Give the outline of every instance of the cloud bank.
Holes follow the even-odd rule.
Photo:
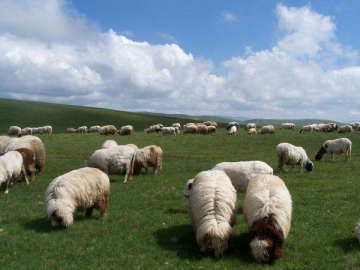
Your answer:
[[[67,103],[133,111],[156,111],[160,112],[240,116],[268,118],[303,118],[316,117],[350,121],[359,117],[360,93],[360,66],[356,65],[358,58],[358,52],[350,47],[342,45],[336,38],[336,27],[333,18],[317,13],[309,5],[299,8],[290,7],[279,4],[276,8],[276,15],[278,19],[278,35],[276,44],[264,51],[255,51],[248,49],[245,55],[236,56],[221,63],[221,75],[214,73],[215,68],[211,60],[200,59],[175,44],[155,45],[144,42],[137,42],[113,31],[101,32],[98,27],[79,14],[65,0],[33,1],[21,0],[15,2],[10,0],[0,0],[0,97]]]

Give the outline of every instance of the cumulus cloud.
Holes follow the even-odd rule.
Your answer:
[[[279,5],[275,8],[278,21],[278,39],[275,45],[266,50],[254,51],[250,45],[244,54],[225,61],[221,64],[222,76],[214,73],[213,63],[209,60],[200,59],[185,51],[167,36],[162,37],[172,44],[157,45],[131,40],[129,34],[119,34],[111,30],[102,32],[82,15],[77,13],[65,0],[20,0],[15,2],[10,0],[0,0],[0,96],[22,99],[49,101],[128,110],[199,114],[245,116],[250,117],[302,118],[317,117],[345,120],[359,118],[360,92],[360,67],[356,65],[358,55],[357,51],[340,43],[336,36],[336,27],[333,18],[317,13],[308,5],[300,8],[296,8]]]
[[[237,17],[232,13],[227,11],[223,11],[221,14],[222,16],[222,20],[226,22],[233,22],[237,20]]]
[[[166,41],[171,43],[175,43],[177,42],[175,38],[169,34],[164,32],[158,32],[157,35]]]

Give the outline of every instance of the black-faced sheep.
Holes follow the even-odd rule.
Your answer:
[[[287,143],[280,143],[276,148],[277,155],[278,159],[278,165],[279,171],[283,171],[283,167],[284,165],[288,165],[292,166],[292,170],[295,165],[299,165],[300,167],[301,172],[303,172],[303,170],[304,166],[307,171],[312,171],[314,167],[313,163],[311,161],[308,157],[305,150],[301,147],[297,147],[291,144]]]
[[[335,161],[334,158],[334,154],[340,154],[344,153],[345,155],[344,162],[348,162],[351,156],[352,148],[352,143],[349,139],[345,138],[339,138],[341,139],[331,140],[327,140],[316,154],[315,156],[315,160],[321,160],[322,156],[326,153],[330,160],[330,156],[333,162]]]

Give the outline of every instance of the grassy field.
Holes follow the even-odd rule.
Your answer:
[[[283,248],[283,257],[274,265],[259,264],[250,257],[249,239],[242,211],[244,195],[238,194],[238,223],[235,227],[235,235],[231,238],[228,250],[223,257],[216,259],[210,254],[202,254],[197,246],[187,211],[188,203],[183,196],[184,183],[199,172],[210,169],[219,162],[229,161],[261,160],[276,168],[275,146],[281,142],[288,142],[304,147],[311,159],[326,139],[341,137],[335,133],[317,133],[300,135],[291,131],[279,131],[274,135],[250,136],[243,130],[236,136],[228,136],[223,128],[218,134],[206,135],[189,135],[167,136],[137,132],[127,137],[106,137],[95,134],[61,134],[40,136],[46,146],[47,156],[45,170],[28,186],[21,182],[11,187],[8,195],[0,194],[0,269],[360,269],[360,244],[351,232],[360,216],[359,169],[360,163],[360,134],[347,135],[353,142],[353,156],[349,164],[342,163],[343,157],[337,156],[335,163],[323,161],[315,162],[315,171],[301,174],[296,167],[292,173],[279,174],[290,190],[293,200],[293,213],[292,228]],[[161,146],[164,152],[163,169],[157,176],[145,175],[135,176],[132,182],[121,183],[122,176],[111,175],[111,192],[108,216],[105,220],[99,220],[96,210],[93,218],[85,219],[84,214],[79,213],[73,225],[67,229],[53,229],[44,216],[44,195],[46,187],[54,178],[71,170],[83,167],[87,159],[105,140],[114,138],[119,144],[135,143],[140,147],[153,144]],[[176,245],[170,239],[175,236],[180,239]]]

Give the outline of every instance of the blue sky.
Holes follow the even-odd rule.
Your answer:
[[[330,119],[348,122],[360,120],[360,103],[359,24],[360,1],[276,1],[272,0],[254,1],[154,1],[16,0],[0,0],[0,97],[81,105],[131,111],[149,111],[154,112],[217,115],[254,118],[315,118]]]

